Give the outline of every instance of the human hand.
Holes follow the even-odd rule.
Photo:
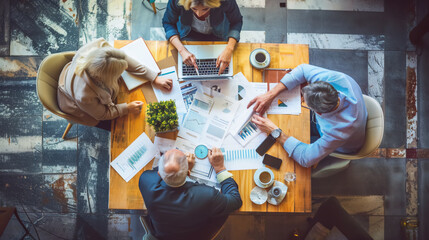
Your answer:
[[[184,48],[183,50],[179,52],[181,55],[184,63],[189,66],[194,66],[194,68],[198,69],[198,67],[196,63],[196,59],[195,55],[191,53],[186,49]]]
[[[256,114],[254,114],[251,119],[254,124],[256,124],[259,129],[264,132],[268,134],[269,134],[274,130],[278,128],[270,119],[263,117],[260,116]]]
[[[223,73],[224,71],[229,65],[231,61],[231,57],[232,55],[233,49],[226,47],[218,57],[216,63],[216,67],[219,68],[219,72],[218,73],[219,75]]]
[[[162,90],[170,91],[172,88],[173,84],[172,79],[169,79],[159,76],[158,75],[154,81],[154,85],[158,88]]]
[[[186,156],[188,164],[188,170],[191,171],[195,164],[195,155],[191,153],[186,153]]]
[[[258,96],[251,100],[247,106],[247,108],[251,107],[254,103],[255,105],[253,109],[253,110],[261,115],[262,115],[267,111],[271,104],[275,96],[269,92],[267,92],[263,94]]]
[[[141,112],[143,104],[143,102],[139,101],[135,101],[131,102],[127,104],[127,108],[129,113],[139,114]]]
[[[214,148],[210,150],[209,151],[208,158],[210,163],[213,167],[216,173],[218,173],[223,170],[227,170],[226,169],[224,165],[224,158],[223,154],[219,148]]]

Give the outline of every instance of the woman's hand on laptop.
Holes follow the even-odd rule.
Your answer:
[[[196,63],[196,59],[195,55],[190,52],[185,48],[183,48],[183,50],[178,52],[181,54],[184,63],[189,66],[194,66],[197,70],[198,68],[198,67]]]
[[[219,72],[218,73],[219,75],[223,73],[224,71],[229,65],[231,61],[231,57],[234,49],[232,48],[226,47],[220,55],[218,56],[216,64],[216,67],[219,68]]]
[[[158,88],[162,90],[169,91],[172,89],[173,84],[172,79],[169,79],[159,76],[158,75],[154,81],[154,85]]]

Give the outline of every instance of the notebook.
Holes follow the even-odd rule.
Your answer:
[[[121,48],[128,56],[136,60],[143,65],[155,72],[160,74],[160,69],[148,47],[142,38],[140,38]],[[137,87],[147,82],[148,80],[142,78],[142,77],[131,74],[126,71],[124,71],[121,75],[128,89],[128,90],[132,90]]]

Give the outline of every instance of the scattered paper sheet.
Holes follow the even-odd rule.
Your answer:
[[[294,89],[286,91],[282,91],[272,102],[268,110],[267,109],[267,114],[284,114],[297,115],[301,114],[301,103],[300,86],[296,86]],[[258,96],[267,92],[267,83],[251,83]],[[270,89],[272,89],[279,83],[270,83]]]
[[[204,81],[200,84],[210,90],[205,93],[210,94],[210,91],[214,91],[221,93],[234,99],[237,101],[239,101],[245,98],[250,97],[252,88],[250,84],[243,74],[240,72],[233,76],[233,80]]]
[[[195,160],[195,164],[192,170],[190,175],[198,180],[199,179],[200,179],[214,183],[217,183],[216,174],[208,159],[209,158],[201,159],[196,158]],[[199,145],[194,142],[189,141],[185,139],[181,138],[178,137],[175,144],[175,147],[185,153],[194,153],[195,151],[196,146]],[[210,149],[212,147],[210,146],[206,146]]]
[[[173,83],[173,87],[172,87],[171,91],[167,91],[163,90],[157,88],[152,84],[154,92],[156,96],[158,101],[161,101],[174,100],[176,105],[176,110],[179,118],[178,123],[179,121],[179,127],[181,122],[182,123],[184,115],[186,114],[187,110],[187,109],[183,100],[182,92],[179,84],[175,67],[173,67],[175,66],[164,69],[162,69],[161,72],[160,76],[162,76],[166,78],[172,79]]]
[[[207,95],[197,91],[194,97],[194,100],[188,111],[178,134],[178,136],[190,141],[208,145],[209,144],[215,147],[220,147],[221,144],[229,129],[231,122],[232,122],[238,107],[239,103],[224,95],[216,92],[213,97]]]
[[[264,166],[262,162],[263,158],[256,152],[256,148],[245,148],[237,149],[225,148],[220,149],[224,153],[225,166],[227,170],[236,170],[257,169]]]
[[[257,124],[252,123],[251,119],[254,113],[253,111],[253,107],[248,108],[250,109],[244,108],[246,109],[242,110],[241,114],[236,117],[230,131],[231,134],[241,146],[245,146],[261,133],[261,130],[255,125]]]
[[[174,147],[176,140],[166,139],[168,138],[163,138],[156,136],[155,136],[154,140],[154,144],[158,149],[162,156],[166,151],[173,149],[174,149]]]
[[[297,115],[301,114],[301,102],[300,85],[298,85],[298,86],[292,89],[287,91],[283,91],[277,96],[275,98],[272,102],[270,107],[267,112],[269,114],[284,114]],[[270,89],[272,89],[279,83],[270,83]]]
[[[147,133],[143,133],[132,143],[110,164],[126,182],[133,178],[136,174],[150,162],[154,157],[157,154],[158,150],[151,141],[146,134]]]
[[[180,83],[180,87],[183,99],[186,109],[186,111],[188,111],[190,106],[191,106],[195,95],[198,89],[196,85],[197,83],[198,82],[193,82],[187,81],[189,82],[184,82]]]
[[[149,49],[143,39],[140,38],[121,48],[128,56],[134,59],[143,65],[159,74],[160,70],[158,66]],[[124,71],[121,75],[128,89],[131,90],[141,85],[142,84],[148,81],[136,75],[131,74],[126,71]]]

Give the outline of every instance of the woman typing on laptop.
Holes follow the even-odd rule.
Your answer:
[[[172,80],[161,77],[145,66],[125,55],[123,51],[110,46],[104,39],[101,38],[87,44],[78,50],[72,61],[65,66],[62,71],[60,76],[57,97],[59,108],[66,113],[79,117],[86,125],[99,127],[108,130],[110,126],[109,120],[131,113],[137,114],[141,112],[143,102],[138,101],[116,104],[115,100],[118,95],[119,89],[119,80],[121,73],[125,70],[153,82],[155,86],[161,89],[170,90],[172,86]]]
[[[229,65],[235,45],[239,40],[241,28],[243,23],[241,14],[235,0],[169,0],[162,22],[166,33],[166,37],[176,48],[182,57],[184,63],[188,65],[193,65],[198,73],[198,68],[195,55],[187,50],[181,41],[183,40],[192,41],[227,41],[228,43],[226,47],[218,57],[216,63],[216,67],[219,68],[220,75]]]

